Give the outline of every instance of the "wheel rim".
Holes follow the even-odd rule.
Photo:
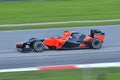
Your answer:
[[[37,42],[34,44],[34,48],[35,52],[40,52],[44,50],[44,46],[43,43],[39,42]]]
[[[37,50],[38,50],[42,49],[42,45],[40,44],[37,45]]]
[[[95,41],[94,44],[96,46],[97,46],[101,43],[99,41]]]
[[[92,46],[94,49],[98,49],[101,48],[102,45],[100,41],[96,39],[94,41],[93,39]]]

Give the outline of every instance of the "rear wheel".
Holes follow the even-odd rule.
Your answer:
[[[102,46],[102,42],[98,39],[94,38],[91,43],[91,47],[94,49],[100,49]]]
[[[33,48],[35,52],[42,52],[45,48],[43,42],[39,41],[37,41],[33,43]]]

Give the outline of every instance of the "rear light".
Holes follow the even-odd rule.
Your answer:
[[[16,45],[18,46],[22,46],[23,44],[23,42],[17,42]]]

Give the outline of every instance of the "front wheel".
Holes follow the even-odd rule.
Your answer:
[[[100,49],[102,46],[102,42],[98,39],[94,38],[91,43],[91,47],[94,49]]]
[[[43,42],[39,41],[37,41],[33,43],[33,48],[35,52],[42,52],[45,48]]]

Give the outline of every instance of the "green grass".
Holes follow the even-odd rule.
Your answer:
[[[0,80],[82,80],[83,78],[83,77],[87,79],[88,77],[88,80],[91,76],[91,80],[104,80],[102,79],[107,80],[119,80],[120,78],[120,68],[101,68],[97,69],[97,68],[95,69],[78,69],[66,70],[62,70],[46,71],[38,71],[22,72],[18,72],[4,73],[0,73]],[[84,75],[82,74],[87,73]],[[87,74],[90,73],[92,74]]]
[[[65,24],[55,24],[45,25],[31,26],[21,26],[7,27],[0,27],[0,31],[3,30],[19,30],[32,29],[37,29],[50,28],[64,28],[77,27],[90,26],[94,26],[103,25],[101,26],[108,25],[114,25],[112,24],[116,25],[114,24],[120,24],[120,22],[119,21],[115,22],[114,21],[112,22],[102,22],[88,23],[71,23],[67,24],[69,23]]]
[[[109,80],[119,80],[120,78],[120,73],[111,73],[107,75],[106,79]]]
[[[46,1],[40,1],[34,2],[36,1],[26,2],[0,2],[0,24],[20,23],[26,23],[43,22],[62,21],[80,20],[87,20],[96,19],[94,20],[103,19],[115,19],[120,18],[120,0],[48,0]]]

